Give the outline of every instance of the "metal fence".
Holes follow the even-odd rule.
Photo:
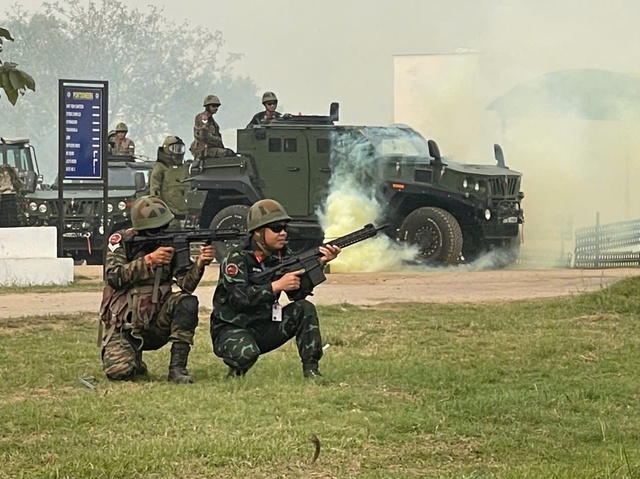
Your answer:
[[[640,220],[634,220],[605,224],[600,224],[599,214],[596,214],[596,226],[578,229],[575,233],[575,243],[574,268],[606,268],[640,266],[640,251],[618,251],[622,248],[630,248],[634,246],[640,246]]]

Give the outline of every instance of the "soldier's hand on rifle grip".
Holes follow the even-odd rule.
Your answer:
[[[208,245],[202,245],[200,248],[200,253],[197,262],[198,267],[202,268],[207,265],[211,263],[215,257],[215,247],[210,244]]]
[[[329,262],[336,258],[341,251],[341,248],[337,246],[327,244],[319,247],[319,250],[322,255],[319,260],[321,265],[323,267]]]
[[[159,246],[156,250],[149,254],[151,260],[154,265],[166,265],[170,264],[174,254],[174,248],[170,246]]]
[[[300,288],[301,281],[300,276],[304,274],[306,270],[302,269],[301,270],[290,272],[285,274],[279,279],[271,283],[274,294],[281,292],[288,291],[294,291]]]

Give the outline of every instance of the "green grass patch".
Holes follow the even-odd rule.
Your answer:
[[[103,287],[102,280],[91,278],[84,276],[75,276],[73,282],[67,285],[44,285],[22,286],[0,286],[0,295],[17,294],[52,293],[79,292],[95,292],[102,291]],[[215,281],[200,281],[199,287],[215,286],[218,283]]]
[[[144,354],[151,373],[149,379],[128,383],[109,383],[102,375],[99,351],[95,346],[96,319],[94,315],[56,316],[0,320],[0,478],[401,478],[634,478],[640,476],[640,399],[638,372],[640,364],[640,325],[638,321],[640,279],[632,278],[600,291],[557,300],[484,305],[395,304],[368,307],[344,305],[319,308],[325,343],[331,343],[320,366],[327,383],[319,384],[304,381],[294,343],[262,357],[243,380],[225,380],[226,368],[211,352],[207,315],[203,313],[190,363],[194,385],[174,385],[166,382],[169,348]],[[322,443],[320,458],[311,465],[314,447],[308,438],[314,433]],[[96,376],[96,392],[80,384],[79,377]]]

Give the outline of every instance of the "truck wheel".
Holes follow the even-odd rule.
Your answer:
[[[246,232],[246,226],[249,207],[245,205],[231,205],[221,210],[215,215],[210,224],[210,229],[236,229],[242,232]],[[239,244],[242,240],[234,241],[221,241],[212,243],[216,249],[215,257],[219,264],[229,250]]]
[[[438,265],[448,265],[457,263],[461,255],[463,242],[461,229],[455,217],[443,209],[434,207],[422,207],[409,214],[402,223],[399,232],[399,240],[417,246],[419,250],[419,258],[423,263]]]
[[[492,261],[495,268],[500,269],[505,268],[516,262],[519,256],[521,240],[519,233],[518,236],[514,238],[503,240],[501,244],[495,245],[491,245],[490,249],[493,254]]]

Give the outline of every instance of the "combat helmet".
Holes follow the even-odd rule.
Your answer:
[[[163,143],[162,148],[165,153],[169,155],[183,155],[185,152],[185,145],[182,139],[176,136],[171,135],[167,136]]]
[[[268,91],[264,93],[262,97],[262,104],[267,103],[265,102],[273,101],[277,102],[278,101],[277,97],[274,92]]]
[[[247,218],[247,231],[252,232],[268,224],[278,221],[291,221],[291,217],[287,213],[283,206],[277,201],[270,199],[262,199],[252,205],[249,210]]]
[[[115,128],[115,132],[128,132],[128,128],[126,124],[123,122],[121,122],[117,124]]]
[[[221,103],[219,99],[216,95],[207,95],[204,100],[203,105],[205,108],[209,105],[216,105],[220,107]]]
[[[159,198],[154,196],[142,196],[134,202],[131,208],[131,219],[133,228],[138,231],[160,228],[164,226],[168,226],[174,218],[173,214],[170,210],[166,203]]]

